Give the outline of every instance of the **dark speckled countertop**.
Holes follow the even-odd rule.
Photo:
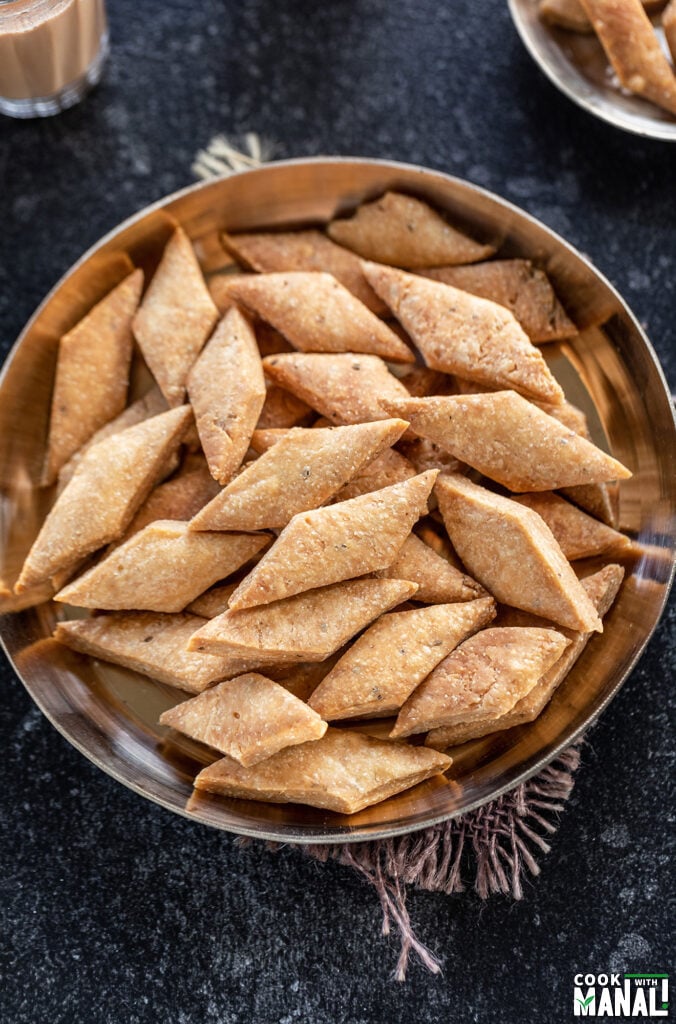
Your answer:
[[[168,1024],[432,1022],[564,1022],[572,1018],[572,976],[579,970],[665,971],[669,969],[669,819],[674,739],[668,721],[676,654],[673,604],[637,668],[590,736],[575,790],[539,879],[527,884],[524,901],[410,893],[409,908],[419,936],[444,958],[444,974],[433,978],[415,964],[404,986],[389,980],[398,949],[395,937],[382,938],[378,900],[358,877],[336,864],[316,865],[294,850],[238,849],[232,838],[189,822],[144,801],[93,767],[57,734],[32,704],[2,655],[2,927],[0,1019],[4,1024]],[[332,153],[394,158],[447,170],[495,191],[534,214],[584,251],[620,290],[646,327],[673,386],[676,382],[676,337],[674,325],[676,146],[632,137],[590,118],[557,93],[532,64],[511,25],[504,0],[339,0],[323,5],[294,0],[182,3],[177,0],[109,0],[113,54],[103,84],[84,104],[53,120],[0,123],[0,341],[3,355],[43,294],[90,244],[129,214],[191,180],[192,155],[216,133],[259,132],[281,157]]]

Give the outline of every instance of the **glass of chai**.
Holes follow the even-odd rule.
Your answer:
[[[108,36],[104,0],[0,0],[0,113],[15,117],[26,118],[55,114],[77,103],[100,79],[108,50]]]

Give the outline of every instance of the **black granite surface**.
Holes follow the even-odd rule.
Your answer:
[[[524,901],[410,893],[409,906],[418,934],[444,958],[444,974],[433,978],[415,964],[404,986],[390,981],[398,942],[381,937],[378,900],[358,877],[336,864],[317,865],[292,850],[238,849],[231,838],[185,821],[142,800],[94,768],[55,732],[33,705],[2,656],[2,802],[2,926],[0,1020],[5,1024],[85,1024],[289,1022],[563,1022],[572,1017],[572,976],[578,971],[670,969],[669,854],[673,736],[668,721],[676,653],[673,605],[636,670],[591,735],[574,793],[539,879],[527,884]],[[332,153],[397,158],[450,171],[514,200],[585,251],[621,291],[647,328],[672,384],[676,383],[674,288],[676,273],[676,147],[623,134],[577,110],[541,76],[516,37],[504,0],[338,0],[325,4],[288,0],[207,0],[195,5],[172,0],[109,0],[113,55],[102,86],[84,104],[53,120],[0,123],[0,341],[3,355],[38,301],[81,252],[128,214],[190,181],[193,154],[216,133],[257,132],[273,143],[276,157]]]

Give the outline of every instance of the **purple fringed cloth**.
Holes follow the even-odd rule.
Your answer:
[[[482,899],[498,892],[519,899],[523,896],[522,880],[527,872],[536,877],[540,870],[536,858],[550,850],[546,837],[555,833],[557,815],[562,811],[574,785],[574,775],[580,760],[580,743],[568,748],[536,776],[495,800],[463,816],[407,835],[369,842],[300,846],[303,852],[322,862],[333,859],[354,869],[374,886],[383,910],[383,934],[388,934],[393,921],[401,936],[401,949],[395,972],[396,980],[404,981],[411,953],[415,952],[422,963],[434,974],[441,970],[438,958],[416,937],[406,906],[406,887],[410,886],[448,894],[464,892],[465,884],[461,876],[461,864],[468,861],[473,864],[474,889]],[[236,146],[223,136],[215,136],[204,151],[197,153],[193,167],[194,174],[204,179],[258,166],[268,158],[274,147],[263,143],[255,133],[247,133],[243,147]],[[241,845],[248,845],[252,840],[239,839]]]

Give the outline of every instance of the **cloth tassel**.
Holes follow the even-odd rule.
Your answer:
[[[478,809],[460,817],[409,835],[356,844],[308,845],[300,847],[305,853],[320,861],[335,860],[354,869],[375,888],[383,910],[383,934],[389,934],[391,922],[399,931],[401,948],[394,975],[396,980],[405,981],[411,953],[415,953],[422,964],[435,974],[440,970],[440,960],[416,936],[406,905],[406,886],[448,894],[462,893],[465,887],[461,874],[463,859],[473,862],[473,888],[482,900],[496,894],[508,895],[517,900],[523,899],[525,879],[540,875],[539,857],[549,852],[550,845],[543,835],[551,836],[557,831],[557,816],[562,812],[574,786],[574,774],[580,763],[579,743],[560,754],[555,761],[531,780]]]

